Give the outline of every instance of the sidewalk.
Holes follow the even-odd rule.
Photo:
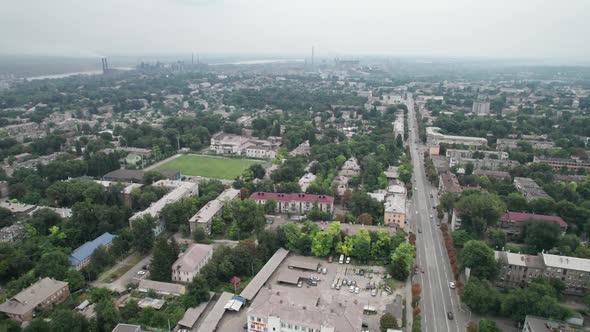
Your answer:
[[[405,294],[404,298],[406,306],[406,324],[405,331],[411,331],[412,329],[413,323],[413,319],[411,303],[412,299],[412,294],[411,290],[412,286],[411,276],[406,283],[405,290]]]

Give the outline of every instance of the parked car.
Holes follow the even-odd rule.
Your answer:
[[[143,270],[141,270],[136,273],[139,275],[145,275],[147,272]]]
[[[322,274],[326,275],[327,273],[327,268],[324,267],[322,270]]]
[[[317,273],[321,273],[322,272],[322,268],[320,267],[318,267],[317,272]]]
[[[346,257],[342,254],[341,253],[339,260],[339,264],[343,264],[344,262],[344,257]]]
[[[346,256],[346,264],[350,264],[351,259],[349,255],[347,258]]]
[[[450,281],[452,282],[449,282],[449,286],[451,289],[455,289],[456,286],[454,282]]]
[[[301,282],[300,280],[297,285],[298,288],[301,288],[303,284],[302,280]]]
[[[350,286],[349,291],[350,293],[354,293],[355,287],[354,286]]]
[[[333,263],[333,256],[329,256],[328,259],[328,263]]]
[[[371,292],[371,296],[375,297],[377,294],[377,290],[375,289],[374,288]]]
[[[355,287],[354,289],[354,293],[357,294],[360,292],[360,288],[359,287]]]

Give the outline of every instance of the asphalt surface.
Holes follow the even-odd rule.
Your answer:
[[[413,282],[420,284],[422,289],[421,312],[422,331],[430,332],[447,331],[459,332],[466,330],[467,318],[468,314],[461,309],[459,298],[455,289],[449,288],[449,282],[454,281],[445,247],[443,243],[442,235],[436,223],[436,214],[434,198],[437,189],[430,184],[425,175],[423,155],[426,148],[419,141],[417,125],[412,94],[408,93],[406,103],[409,110],[408,124],[411,128],[409,140],[413,167],[414,183],[412,203],[410,204],[408,213],[412,230],[417,236],[417,248],[416,263],[419,267],[417,274],[413,276]],[[453,320],[448,319],[447,312],[452,312],[454,316]]]

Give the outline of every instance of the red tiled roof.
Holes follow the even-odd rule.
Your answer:
[[[568,225],[561,217],[557,216],[546,215],[542,215],[530,213],[516,212],[511,212],[509,211],[500,217],[500,221],[505,222],[525,222],[531,220],[544,220],[558,222],[561,228],[567,229]]]
[[[286,202],[295,201],[313,202],[320,201],[318,202],[333,204],[334,202],[334,197],[325,195],[319,195],[300,193],[283,193],[261,192],[256,192],[250,195],[250,199],[259,200],[268,200],[272,199],[276,201]]]

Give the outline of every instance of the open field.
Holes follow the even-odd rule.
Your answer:
[[[210,178],[229,179],[233,179],[242,174],[242,171],[252,165],[260,162],[252,160],[238,159],[234,159],[219,157],[213,157],[198,155],[182,155],[168,162],[158,166],[157,169],[178,169],[183,175],[196,176],[201,176]]]

